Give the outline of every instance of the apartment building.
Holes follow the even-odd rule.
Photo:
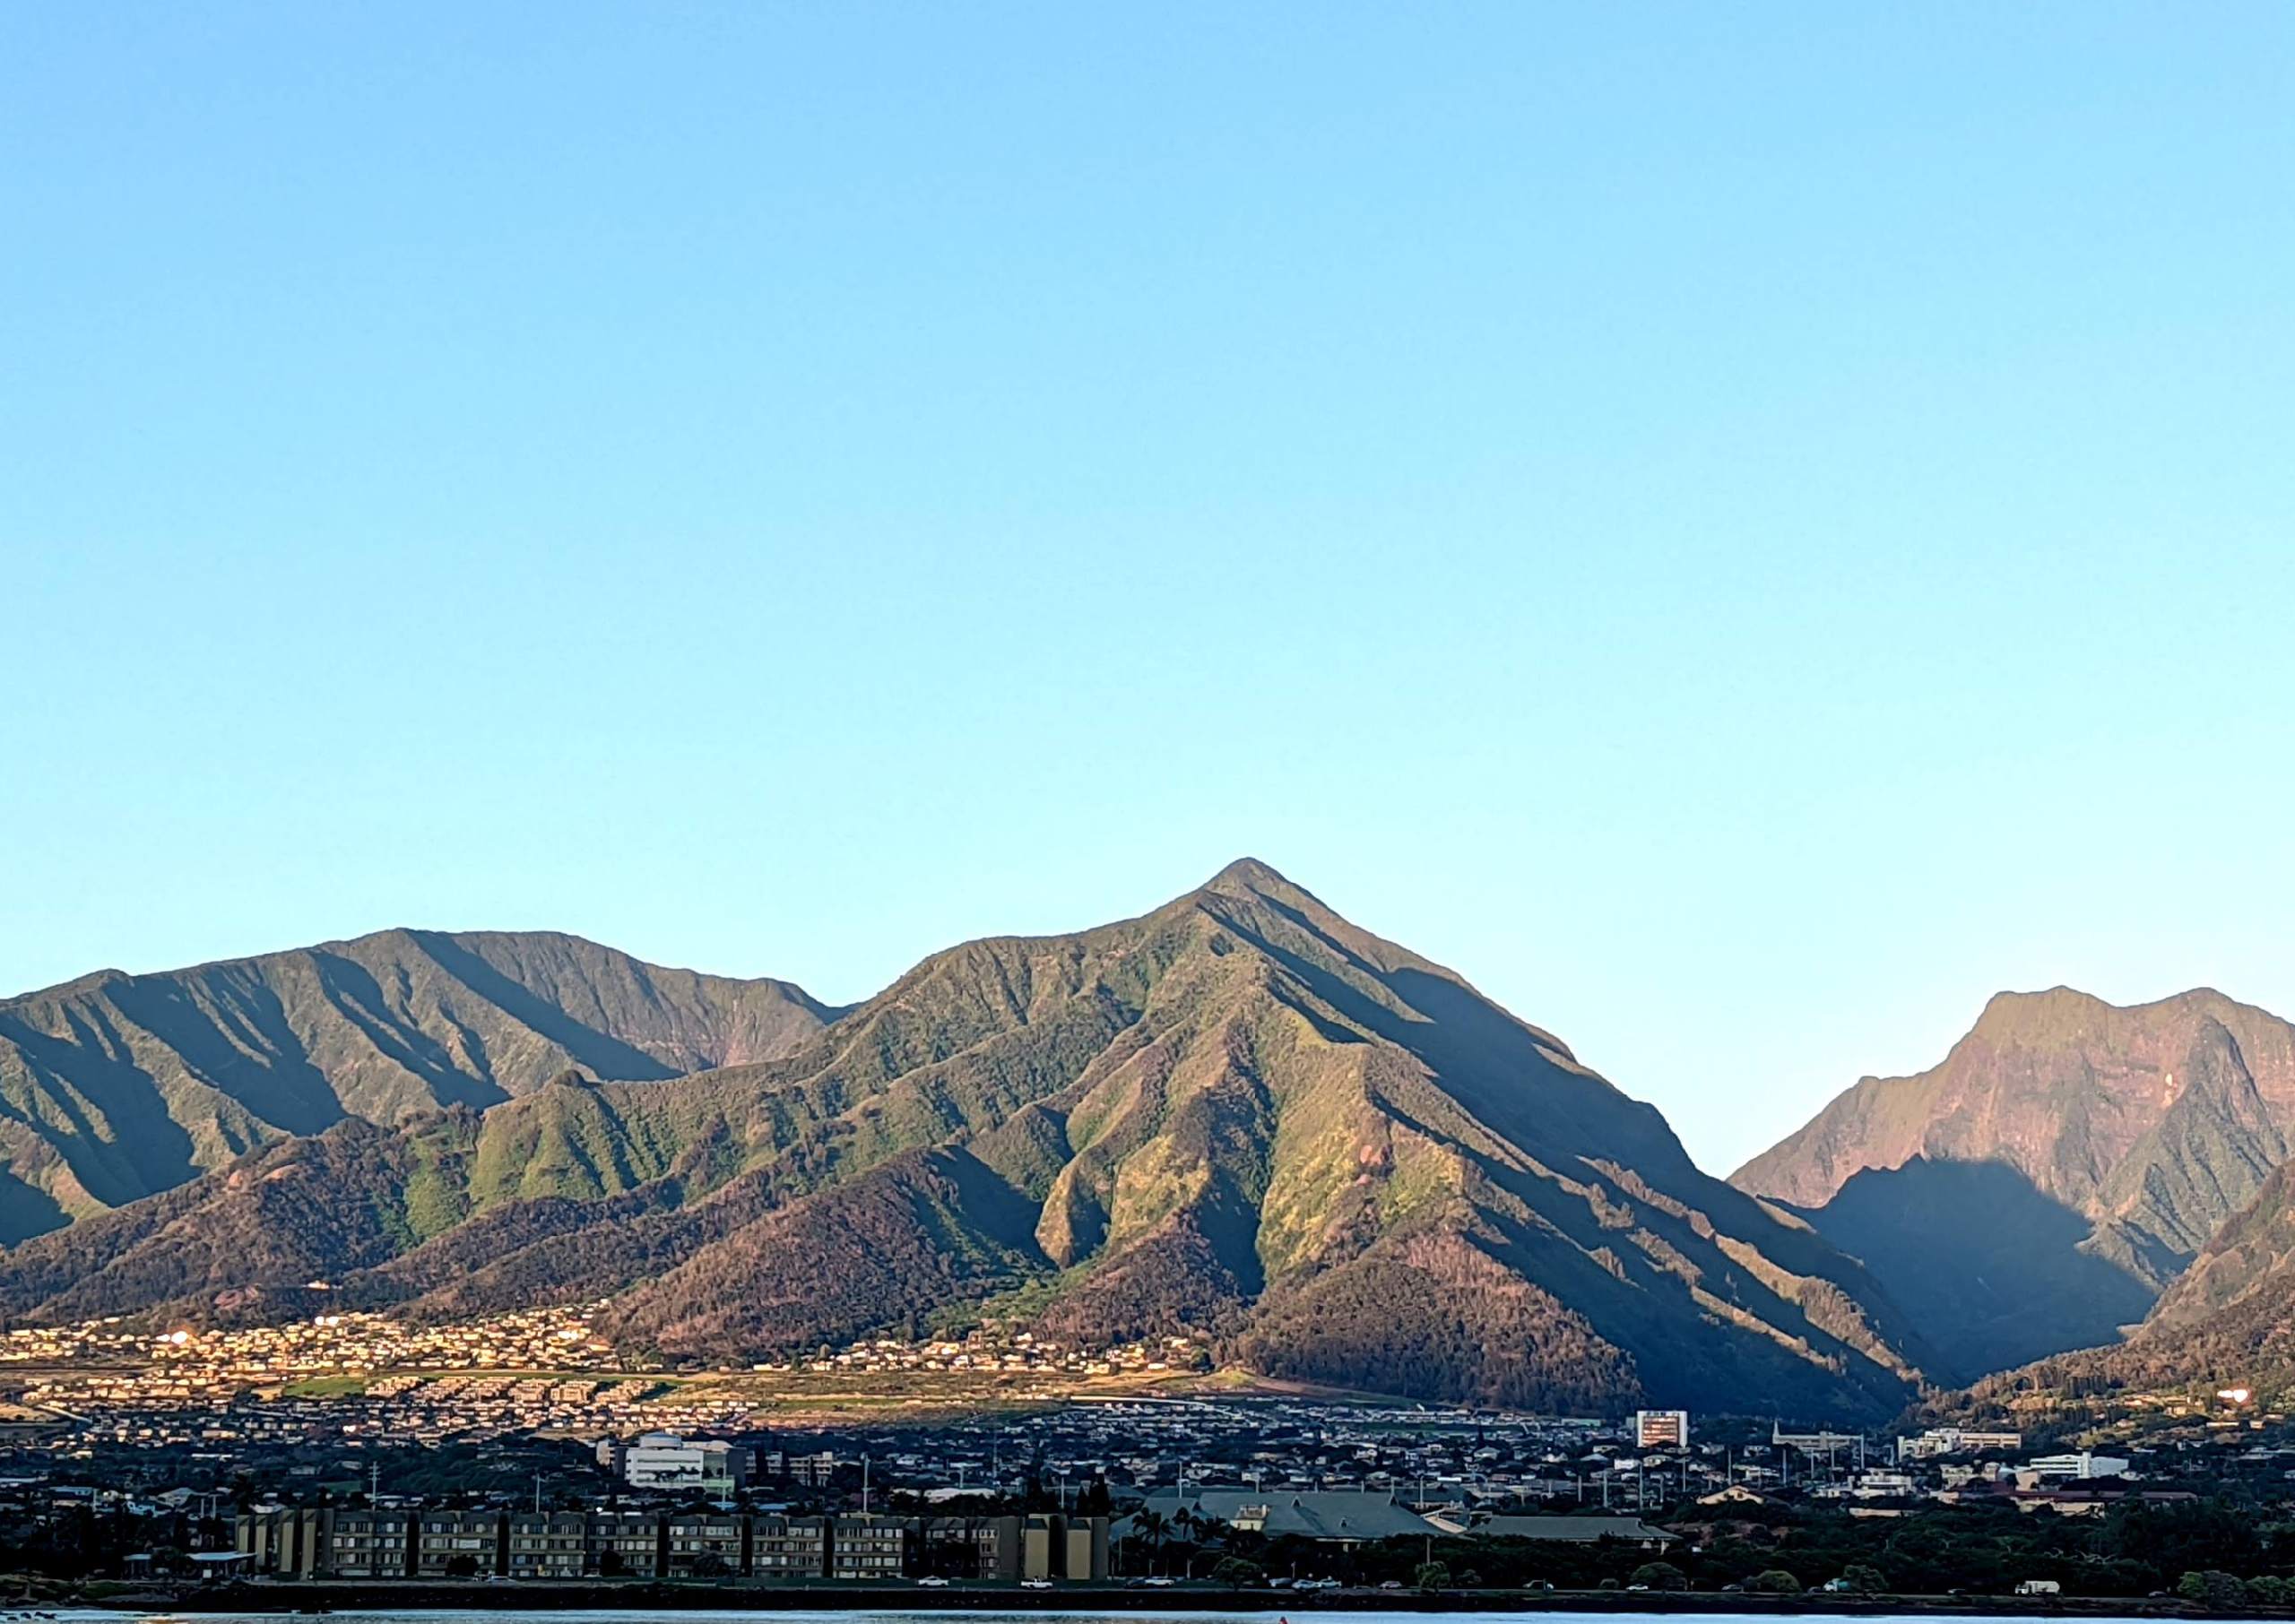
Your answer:
[[[667,1520],[665,1533],[668,1573],[672,1576],[723,1576],[745,1574],[749,1569],[749,1518],[730,1514],[676,1515]]]
[[[909,1570],[919,1575],[954,1579],[1018,1579],[1020,1576],[1018,1530],[1020,1518],[1008,1516],[942,1516],[920,1518],[913,1525],[909,1557]]]
[[[594,1570],[603,1576],[659,1577],[666,1571],[663,1519],[653,1512],[596,1512],[588,1517],[592,1559]]]
[[[1109,1520],[1059,1515],[919,1519],[865,1515],[806,1518],[717,1512],[662,1513],[653,1511],[514,1513],[489,1510],[270,1507],[238,1517],[235,1547],[250,1572],[275,1577],[423,1580],[750,1577],[790,1581],[897,1579],[912,1574],[993,1579],[1103,1580],[1108,1576]]]
[[[777,1479],[784,1478],[804,1486],[819,1487],[831,1484],[840,1464],[833,1452],[824,1451],[810,1455],[792,1456],[775,1451],[763,1456],[758,1464],[763,1476]]]
[[[504,1516],[500,1512],[426,1510],[416,1516],[414,1576],[425,1579],[484,1576],[499,1571],[504,1551]]]
[[[239,1515],[235,1520],[235,1548],[248,1559],[250,1571],[295,1578],[313,1578],[328,1567],[324,1544],[327,1530],[327,1514],[318,1508],[268,1507]]]
[[[829,1519],[828,1577],[844,1580],[892,1578],[903,1575],[906,1546],[906,1525],[903,1520],[876,1516],[846,1516]]]
[[[591,1517],[580,1512],[517,1514],[509,1518],[507,1530],[507,1572],[514,1578],[576,1579],[595,1571],[589,1534]]]
[[[827,1571],[827,1525],[823,1519],[763,1516],[750,1519],[750,1559],[746,1571],[760,1578],[800,1579],[821,1576]]]
[[[1020,1578],[1029,1580],[1050,1579],[1089,1582],[1106,1579],[1109,1569],[1109,1525],[1106,1518],[1070,1516],[1058,1514],[1034,1514],[1024,1519],[1018,1532]]]
[[[324,1513],[324,1532],[320,1566],[325,1576],[346,1578],[406,1577],[412,1570],[415,1515],[402,1510],[350,1508]]]

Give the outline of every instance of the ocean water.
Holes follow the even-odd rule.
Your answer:
[[[1034,1608],[969,1607],[958,1602],[933,1608],[740,1609],[703,1606],[658,1609],[474,1609],[343,1608],[325,1615],[340,1624],[661,1624],[676,1618],[717,1624],[949,1624],[953,1618],[973,1624],[1041,1624],[1049,1620],[1079,1624],[1289,1624],[1292,1616],[1277,1606],[1262,1610]],[[1295,1610],[1298,1620],[1346,1620],[1355,1624],[1549,1624],[1598,1621],[1669,1611],[1657,1595],[1635,1595],[1629,1603],[1586,1612],[1559,1606],[1531,1611],[1391,1611],[1305,1605]],[[0,1609],[0,1624],[38,1624],[43,1615],[63,1624],[276,1624],[285,1613],[55,1609],[42,1615],[21,1609]],[[1988,1600],[1997,1600],[2000,1612],[2031,1616],[2044,1610],[1996,1598],[1969,1598],[1946,1611],[1844,1614],[1836,1606],[1811,1611],[1856,1618],[1858,1624],[1935,1624],[1939,1618],[1981,1612]],[[1741,1613],[1693,1603],[1679,1611],[1723,1624],[1773,1624],[1783,1609]],[[2086,1624],[2159,1620],[2134,1609],[2122,1615],[2103,1611],[2102,1602],[2065,1608]]]

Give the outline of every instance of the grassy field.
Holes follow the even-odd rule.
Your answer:
[[[363,1375],[310,1376],[287,1384],[282,1389],[282,1396],[292,1398],[319,1398],[356,1396],[363,1394],[370,1378]]]

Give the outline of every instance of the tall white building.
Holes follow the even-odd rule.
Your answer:
[[[1686,1449],[1690,1441],[1690,1413],[1684,1410],[1639,1411],[1635,1417],[1635,1435],[1637,1447],[1643,1449],[1664,1448]]]
[[[690,1440],[673,1433],[650,1432],[631,1440],[608,1438],[598,1444],[598,1462],[635,1488],[671,1492],[688,1490],[714,1495],[730,1495],[743,1486],[749,1475],[750,1451],[720,1440]]]
[[[2035,1483],[2053,1479],[2088,1480],[2127,1475],[2131,1464],[2128,1458],[2104,1456],[2083,1451],[2077,1453],[2039,1457],[2029,1462],[2017,1473],[2020,1483]]]

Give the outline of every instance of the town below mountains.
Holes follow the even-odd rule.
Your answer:
[[[1918,1410],[1939,1424],[2070,1406],[2276,1405],[2295,1379],[2295,1231],[2285,1169],[2295,1132],[2295,1026],[2210,990],[2123,1009],[2067,989],[1999,996],[1933,1070],[1858,1083],[1798,1131],[1724,1180],[1698,1169],[1663,1119],[1452,972],[1364,930],[1266,865],[1248,860],[1141,917],[1063,937],[983,938],[936,954],[863,1004],[832,1007],[792,984],[665,970],[569,936],[403,930],[159,975],[104,972],[0,1004],[0,1311],[15,1347],[69,1341],[92,1326],[206,1337],[346,1317],[420,1335],[580,1310],[586,1354],[628,1371],[796,1369],[859,1348],[1026,1336],[1081,1358],[1159,1346],[1285,1389],[1590,1415],[1657,1406],[1863,1426]]]

